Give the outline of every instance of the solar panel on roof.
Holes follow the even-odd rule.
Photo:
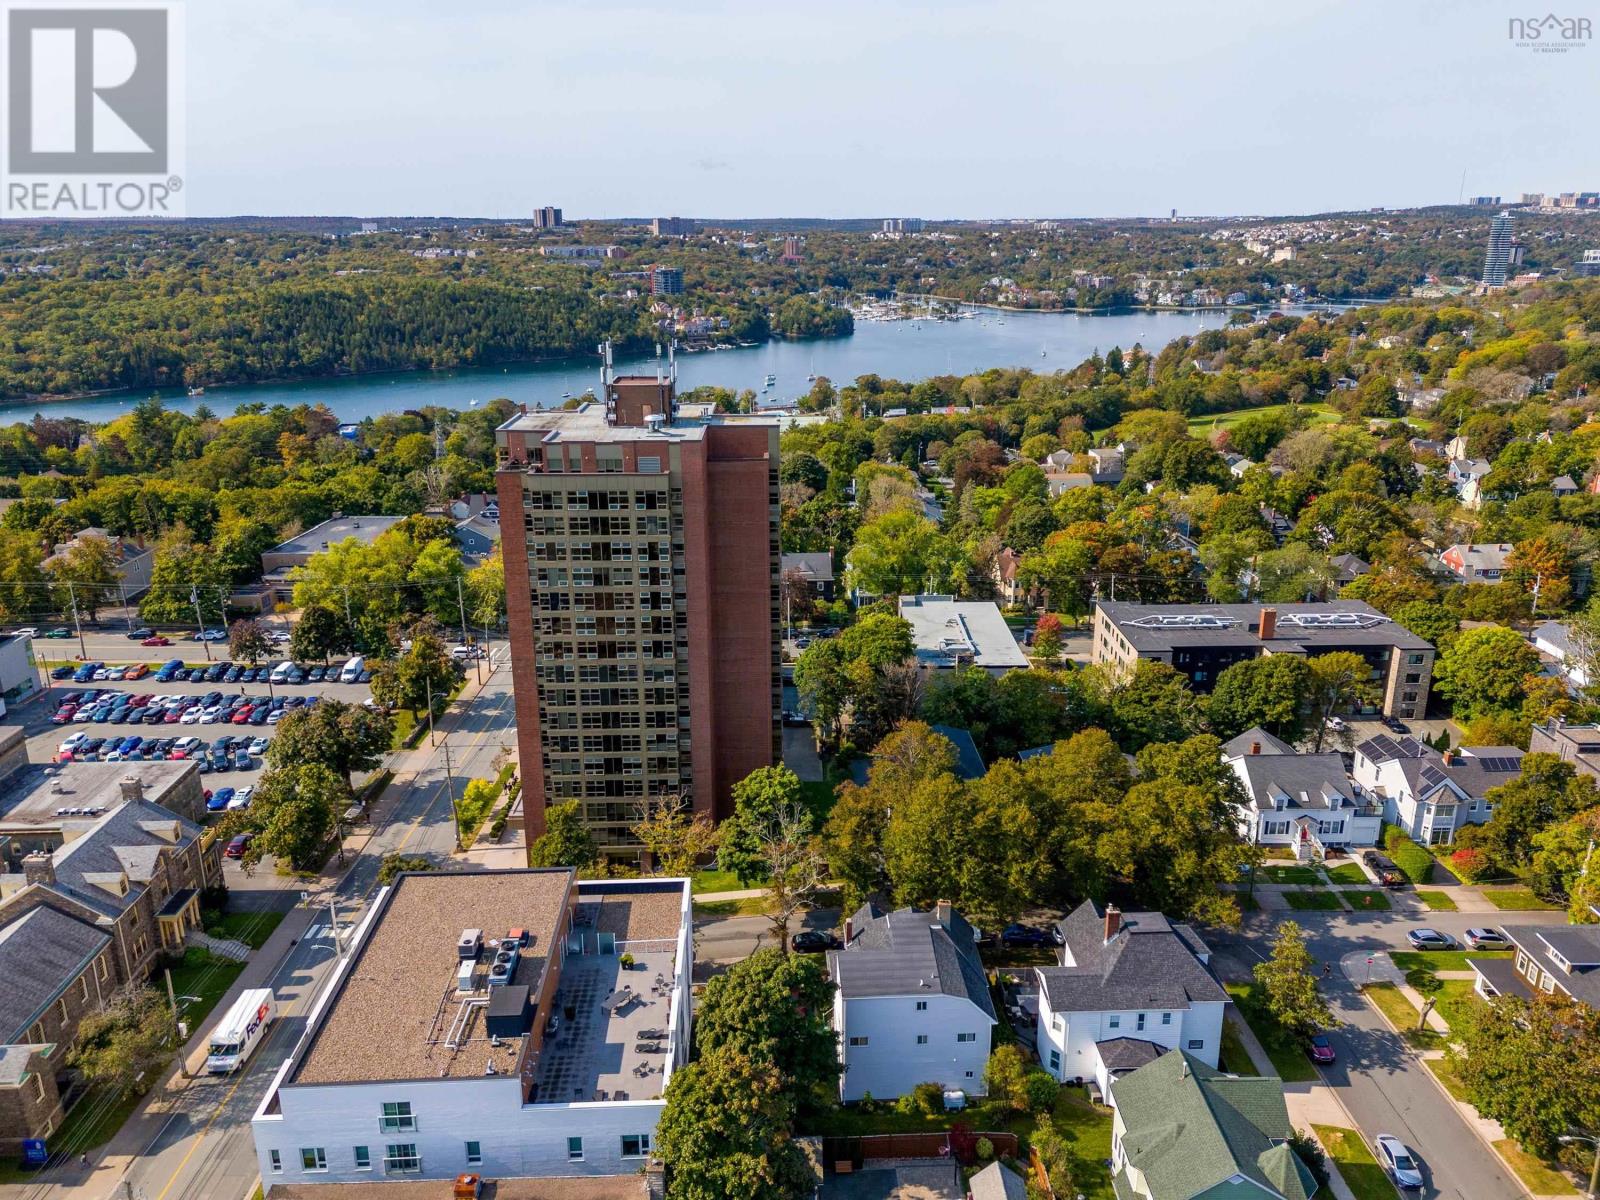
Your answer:
[[[1520,759],[1507,756],[1482,757],[1477,760],[1485,770],[1493,772],[1517,772],[1520,768]]]

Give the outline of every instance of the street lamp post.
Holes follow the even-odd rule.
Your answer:
[[[191,586],[191,599],[195,610],[200,637],[207,661],[211,661],[210,644],[205,636],[207,632],[203,616],[197,588]]]
[[[1563,1144],[1588,1143],[1595,1147],[1595,1155],[1587,1191],[1587,1200],[1596,1200],[1600,1195],[1600,1136],[1577,1133],[1571,1133],[1558,1137],[1557,1141]]]

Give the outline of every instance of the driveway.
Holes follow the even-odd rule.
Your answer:
[[[825,1200],[962,1200],[965,1194],[958,1168],[954,1163],[942,1161],[928,1164],[875,1167],[844,1175],[829,1174],[822,1185],[820,1196]]]

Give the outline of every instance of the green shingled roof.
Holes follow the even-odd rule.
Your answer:
[[[1242,1078],[1225,1075],[1181,1051],[1173,1051],[1113,1083],[1111,1092],[1125,1128],[1121,1146],[1130,1165],[1143,1173],[1155,1200],[1183,1200],[1242,1176],[1286,1200],[1308,1200],[1316,1185],[1306,1169],[1284,1142],[1292,1135],[1280,1081],[1275,1078]]]

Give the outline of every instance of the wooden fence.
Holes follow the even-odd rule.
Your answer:
[[[857,1137],[827,1137],[822,1139],[824,1161],[830,1170],[858,1170],[866,1159],[926,1158],[930,1159],[951,1157],[949,1134],[944,1132],[870,1135]],[[974,1142],[985,1138],[993,1145],[995,1157],[1016,1157],[1019,1147],[1017,1135],[1007,1132],[989,1132],[973,1131],[968,1136]]]

